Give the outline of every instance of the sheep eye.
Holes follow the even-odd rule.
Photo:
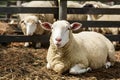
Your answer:
[[[20,22],[23,23],[25,26],[26,24],[24,20]]]
[[[21,23],[24,23],[24,21],[21,21]]]

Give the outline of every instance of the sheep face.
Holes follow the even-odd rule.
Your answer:
[[[25,35],[33,35],[36,30],[37,26],[39,22],[38,18],[35,16],[29,16],[27,17],[21,21],[21,26],[25,28]]]
[[[92,8],[100,8],[104,5],[100,2],[92,1],[88,1],[84,3],[83,6],[83,7]]]
[[[69,39],[69,34],[71,31],[69,30],[76,30],[80,28],[81,26],[81,24],[77,22],[75,22],[70,25],[70,23],[64,20],[60,20],[62,21],[57,21],[52,24],[51,24],[47,22],[42,23],[44,29],[49,30],[51,30],[52,34],[51,35],[51,39],[52,39],[54,44],[59,48],[63,47],[69,40],[70,38]]]

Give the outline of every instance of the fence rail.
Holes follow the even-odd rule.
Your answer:
[[[97,9],[93,8],[67,8],[65,4],[65,6],[62,6],[62,4],[57,7],[48,7],[50,8],[46,7],[45,8],[41,7],[43,8],[37,7],[38,8],[32,7],[23,7],[25,8],[21,7],[0,7],[0,13],[5,14],[9,14],[24,13],[46,13],[46,14],[50,13],[55,15],[56,16],[57,14],[57,18],[59,15],[59,19],[65,19],[66,15],[69,14],[102,14],[117,15],[115,14],[120,15],[120,8],[114,8],[110,9],[106,8],[101,8]],[[36,42],[34,41],[48,42],[49,38],[49,36],[48,35],[36,36],[31,36],[15,35],[1,35],[0,38],[0,42]],[[83,27],[120,27],[120,21],[77,21],[77,22],[81,22],[83,25]],[[112,41],[120,41],[120,35],[104,35],[107,37]],[[65,1],[67,2],[67,0],[61,0],[61,3]],[[75,22],[76,21],[69,21],[71,22]],[[81,1],[85,1],[83,0],[78,0]],[[98,0],[93,0],[96,1],[100,1]],[[105,1],[107,0],[102,0]],[[117,0],[112,0],[115,1]],[[52,1],[54,0],[50,0]],[[63,8],[60,8],[61,7]],[[61,11],[63,12],[60,12]]]
[[[43,43],[48,43],[49,41],[50,35],[35,35],[31,36],[17,35],[0,35],[0,42],[39,42],[39,41]],[[104,35],[112,41],[120,41],[120,35],[113,35],[115,36],[111,35]]]
[[[25,14],[23,13],[43,13],[50,14],[48,13],[52,14],[59,15],[58,13],[58,9],[60,8],[54,7],[48,7],[50,8],[46,7],[42,8],[38,7],[0,7],[0,12],[3,13],[12,14],[21,13]],[[119,15],[120,13],[120,8],[116,8],[112,9],[104,8],[99,9],[91,8],[68,8],[67,10],[67,14],[104,14],[117,15],[115,14]],[[77,21],[77,22],[81,22],[83,25],[83,27],[120,27],[120,21]],[[76,21],[69,21],[71,22],[75,22]]]

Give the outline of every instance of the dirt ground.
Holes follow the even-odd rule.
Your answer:
[[[12,45],[6,46],[0,46],[0,80],[120,80],[120,51],[116,51],[116,58],[117,58],[116,62],[114,66],[108,69],[103,68],[87,72],[87,73],[79,75],[72,75],[68,73],[67,73],[60,75],[54,72],[55,71],[47,70],[46,67],[46,62],[47,48],[36,49],[32,48],[33,47],[27,48],[23,47],[23,43],[13,43]]]

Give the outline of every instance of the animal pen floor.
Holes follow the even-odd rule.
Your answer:
[[[0,80],[120,80],[120,51],[116,51],[116,55],[117,59],[115,64],[116,65],[108,69],[103,68],[91,71],[84,74],[78,75],[72,75],[68,73],[62,74],[64,75],[59,75],[52,71],[46,69],[46,60],[47,48],[36,49],[32,48],[24,48],[22,43],[11,43],[13,44],[6,47],[7,46],[0,46]]]

